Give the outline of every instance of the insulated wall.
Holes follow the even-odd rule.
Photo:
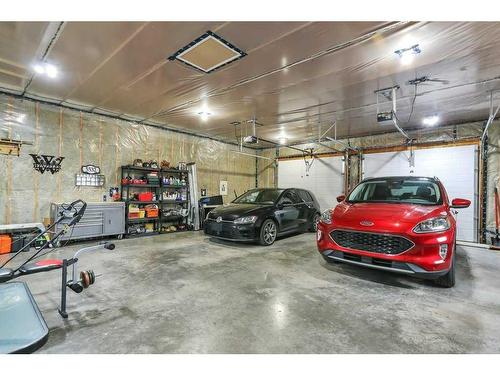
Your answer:
[[[20,100],[7,96],[0,96],[0,138],[9,138],[31,142],[33,145],[22,145],[20,157],[0,155],[0,224],[40,221],[49,216],[49,202],[66,202],[79,198],[92,202],[103,201],[103,195],[107,195],[110,187],[120,186],[120,166],[132,163],[135,158],[143,159],[168,160],[174,167],[179,162],[195,162],[197,166],[199,189],[206,188],[208,195],[219,195],[219,181],[228,181],[229,195],[224,196],[224,201],[232,201],[234,189],[240,194],[255,186],[255,159],[233,153],[238,147],[208,139],[91,114],[87,114],[27,100]],[[75,177],[83,164],[97,164],[107,179],[103,188],[87,187],[75,187]],[[33,161],[29,153],[63,156],[61,171],[53,175],[47,172],[41,174],[33,169]]]
[[[410,151],[375,153],[364,155],[363,172],[363,177],[399,176],[416,175],[414,176],[438,177],[444,185],[450,200],[454,198],[464,198],[472,201],[470,208],[458,210],[458,229],[457,240],[477,241],[478,202],[477,191],[477,168],[478,164],[477,153],[477,146],[473,145],[465,145],[467,146],[441,147],[414,150],[414,167],[410,167],[409,159]]]
[[[490,232],[486,235],[487,243],[490,243],[490,239],[495,233],[495,212],[494,195],[495,187],[500,190],[500,121],[496,120],[489,126],[487,141],[488,145],[487,158],[487,185],[484,193],[486,200],[486,229]]]
[[[314,194],[323,210],[334,207],[337,203],[336,196],[343,194],[343,181],[342,166],[343,162],[341,157],[325,157],[323,158],[316,158],[307,173],[305,163],[303,159],[280,160],[278,166],[278,187],[283,188],[302,188],[310,191]]]

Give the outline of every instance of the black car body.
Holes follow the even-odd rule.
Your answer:
[[[291,189],[253,189],[248,191],[229,204],[216,208],[209,213],[204,224],[204,232],[211,236],[232,241],[257,241],[264,245],[271,245],[276,238],[282,235],[294,232],[314,231],[320,216],[320,207],[313,194],[308,191],[301,189],[289,188]]]

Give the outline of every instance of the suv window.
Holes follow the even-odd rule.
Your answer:
[[[313,202],[313,200],[311,196],[308,191],[302,190],[297,190],[297,192],[300,197],[304,202],[308,203]]]

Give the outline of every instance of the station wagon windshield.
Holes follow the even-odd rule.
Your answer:
[[[233,203],[252,204],[274,204],[280,195],[284,191],[281,189],[262,189],[258,190],[252,190],[245,193],[234,200]]]
[[[347,200],[350,203],[401,203],[425,205],[437,205],[442,204],[442,198],[439,186],[431,180],[414,178],[410,179],[400,178],[402,179],[391,178],[387,179],[375,179],[366,181],[361,183],[352,191]]]

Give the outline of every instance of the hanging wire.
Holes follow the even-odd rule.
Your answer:
[[[417,90],[418,84],[415,83],[414,86],[414,95],[412,101],[410,113],[407,121],[406,122],[407,126],[410,122],[411,118],[414,111],[414,107],[417,95]]]

